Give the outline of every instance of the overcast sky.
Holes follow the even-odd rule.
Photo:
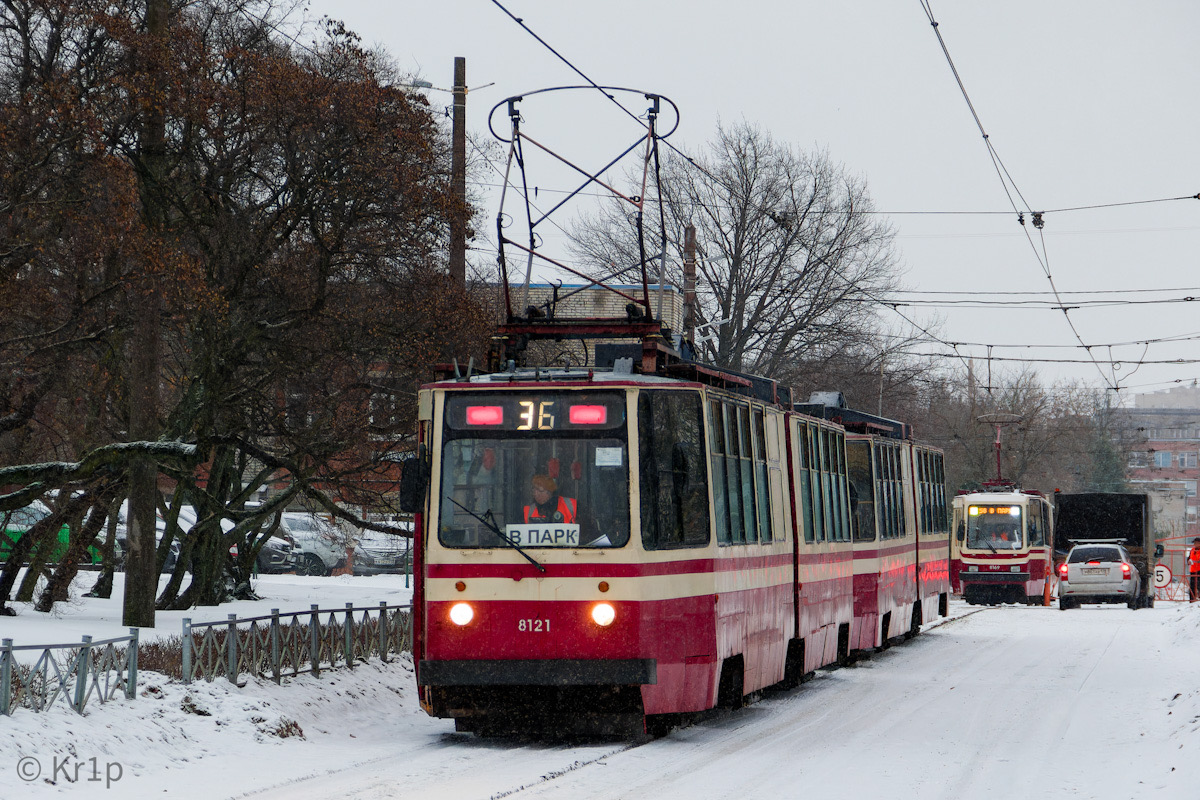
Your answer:
[[[1018,206],[1047,211],[1042,232],[1021,225],[920,0],[878,0],[715,3],[707,0],[611,0],[589,4],[553,0],[506,0],[503,5],[596,83],[649,90],[670,97],[681,109],[681,124],[671,143],[698,154],[720,121],[750,121],[805,150],[824,149],[848,170],[865,178],[877,209],[890,215],[905,273],[904,313],[925,323],[937,320],[943,341],[978,345],[957,348],[984,370],[989,344],[994,358],[1087,359],[1119,359],[1122,365],[1035,363],[1045,382],[1071,378],[1121,387],[1123,397],[1200,379],[1200,363],[1136,365],[1140,361],[1200,359],[1200,339],[1151,345],[1126,343],[1200,335],[1200,302],[1178,302],[1200,294],[1200,199],[1150,202],[1200,193],[1200,3],[1188,0],[1135,3],[1106,0],[931,0],[931,10],[989,140],[1013,181]],[[582,80],[490,0],[384,3],[361,0],[312,0],[311,13],[333,15],[391,54],[399,66],[442,88],[451,86],[454,56],[466,56],[469,87],[468,108],[468,128],[485,135],[489,110],[506,97]],[[554,95],[524,105],[525,133],[554,135],[590,166],[599,166],[639,135],[629,118],[593,119]],[[1036,307],[925,306],[932,300],[1039,301]],[[1070,313],[1056,311],[1041,253],[1043,235],[1049,273]],[[433,105],[449,105],[449,94],[429,91]],[[1123,203],[1109,209],[1050,210]],[[1020,364],[995,361],[994,368],[1015,370]]]

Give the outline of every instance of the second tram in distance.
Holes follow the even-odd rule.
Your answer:
[[[954,591],[961,594],[968,603],[994,605],[1005,603],[1049,605],[1054,584],[1053,519],[1050,501],[1039,492],[1018,490],[1009,484],[980,492],[961,493],[953,498],[953,537],[951,545],[951,577]]]
[[[690,712],[741,704],[745,696],[778,683],[794,684],[810,671],[909,633],[946,610],[949,585],[949,531],[941,451],[914,443],[902,424],[825,405],[793,406],[775,383],[682,363],[667,375],[605,370],[518,370],[430,384],[419,393],[420,435],[429,475],[416,525],[413,645],[421,705],[431,715],[456,719],[457,729],[641,733]]]

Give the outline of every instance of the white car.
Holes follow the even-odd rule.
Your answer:
[[[346,550],[347,538],[332,524],[313,514],[305,512],[285,512],[282,519],[295,542],[296,568],[298,573],[306,575],[329,575],[333,569],[343,566],[346,562]]]
[[[1076,544],[1059,567],[1059,605],[1062,610],[1078,607],[1082,603],[1126,603],[1130,609],[1138,609],[1141,593],[1141,575],[1126,550],[1121,545],[1104,543]]]

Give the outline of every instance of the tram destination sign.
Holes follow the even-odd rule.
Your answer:
[[[529,393],[506,391],[455,395],[447,398],[445,423],[451,430],[465,430],[519,432],[539,432],[601,430],[621,429],[625,420],[625,398],[622,392],[545,392]]]
[[[505,532],[506,538],[513,544],[523,547],[578,547],[580,543],[580,525],[567,523],[528,523],[524,524],[507,524]]]

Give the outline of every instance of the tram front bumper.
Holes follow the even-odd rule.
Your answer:
[[[418,684],[424,686],[565,686],[644,685],[657,683],[657,667],[655,659],[606,659],[602,660],[557,659],[553,660],[470,660],[420,661]]]
[[[1023,584],[1031,580],[1029,572],[960,572],[959,577],[964,587],[972,584],[984,586],[994,586],[1006,584]]]

